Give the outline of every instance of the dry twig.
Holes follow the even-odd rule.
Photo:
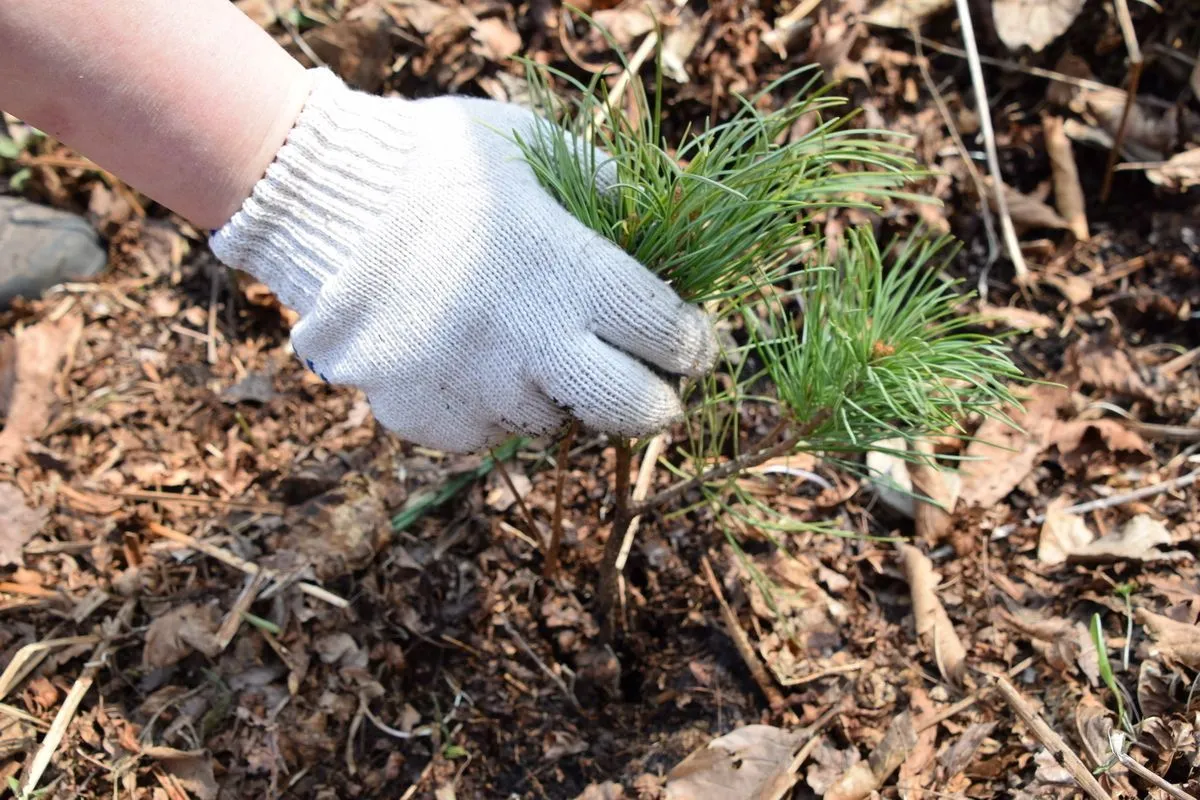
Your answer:
[[[1093,511],[1122,505],[1126,503],[1140,500],[1177,489],[1185,488],[1200,480],[1200,468],[1189,473],[1170,480],[1128,492],[1070,506],[1062,510],[1066,514],[1084,514]],[[1042,514],[1033,518],[1033,522],[1040,524],[1044,523],[1046,516]]]
[[[525,522],[530,528],[529,535],[535,539],[539,547],[545,544],[539,528],[529,508],[512,479],[510,474],[500,458],[498,458],[494,450],[490,450],[492,461],[505,484],[512,494]]]
[[[571,704],[578,711],[583,711],[573,692],[558,674],[553,671],[536,653],[512,626],[507,619],[503,619],[502,624],[509,636],[514,640],[530,659],[534,661],[544,674],[552,680]]]
[[[952,114],[936,84],[929,70],[928,61],[924,53],[924,41],[915,25],[910,31],[916,50],[917,64],[927,89],[940,114],[979,197],[988,247],[987,264],[992,265],[998,256],[998,242],[990,206],[989,193],[985,184],[959,133]],[[987,282],[982,280],[978,288],[981,300],[987,302]]]
[[[1005,700],[1030,731],[1050,752],[1055,758],[1072,776],[1084,791],[1094,800],[1112,800],[1109,795],[1079,757],[1027,702],[1014,686],[1004,676],[996,676],[996,686]]]
[[[4,698],[32,672],[49,654],[53,650],[65,647],[98,643],[100,637],[93,635],[87,635],[43,640],[27,645],[18,650],[0,675],[0,699]]]
[[[995,199],[1008,255],[1014,266],[1018,282],[1024,283],[1028,277],[1028,268],[1024,260],[1005,196],[991,116],[991,112],[973,28],[968,0],[955,0],[960,20],[969,69],[976,98],[981,132],[984,140],[990,173],[995,185]]]
[[[707,556],[703,556],[701,562],[705,577],[719,605],[726,629],[753,678],[766,698],[771,709],[777,712],[785,707],[786,701],[756,654],[745,632],[741,627],[736,615],[727,602]]]
[[[1110,735],[1110,745],[1113,755],[1119,763],[1135,774],[1168,794],[1177,800],[1197,800],[1196,797],[1164,779],[1127,754],[1124,748],[1124,732],[1117,731]]]
[[[1101,202],[1107,202],[1110,194],[1114,172],[1125,140],[1129,118],[1136,99],[1144,62],[1128,8],[1127,0],[1113,0],[1119,22],[1130,60],[1130,70],[1126,97],[1120,121],[1108,159],[1105,177],[1101,193]]]
[[[155,522],[151,522],[146,525],[152,533],[207,555],[249,575],[255,575],[262,573],[272,582],[283,582],[287,577],[273,570],[267,570],[254,563],[245,560],[226,550]],[[349,601],[315,584],[300,580],[296,585],[303,593],[341,609],[349,608]]]

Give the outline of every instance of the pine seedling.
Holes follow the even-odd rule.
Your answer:
[[[787,74],[741,104],[730,120],[687,133],[673,150],[661,131],[662,69],[658,63],[652,102],[640,78],[629,80],[630,100],[609,97],[600,76],[587,85],[545,66],[525,64],[536,111],[556,122],[517,142],[544,187],[583,224],[617,244],[673,286],[682,295],[737,328],[743,340],[727,349],[715,375],[686,384],[688,440],[681,449],[692,472],[667,464],[681,477],[677,484],[636,504],[629,497],[630,441],[617,439],[616,511],[602,569],[601,604],[607,607],[615,596],[618,560],[631,519],[698,493],[732,523],[781,532],[803,528],[739,489],[735,478],[746,469],[778,456],[807,451],[859,472],[861,455],[888,438],[912,442],[949,431],[961,434],[970,415],[996,415],[1015,401],[1006,386],[1021,377],[1000,342],[958,311],[963,298],[943,270],[953,253],[952,242],[920,233],[881,249],[869,229],[852,230],[834,243],[823,240],[818,216],[828,209],[854,207],[872,210],[891,197],[930,202],[904,191],[913,180],[924,176],[901,143],[883,132],[852,129],[838,113],[847,103],[819,84],[820,74],[807,68]],[[764,437],[744,445],[739,425],[753,405],[770,406],[780,422]],[[551,88],[556,78],[572,88],[569,101]],[[894,454],[907,459],[929,459],[911,446]],[[777,100],[788,87],[797,87],[784,103]]]

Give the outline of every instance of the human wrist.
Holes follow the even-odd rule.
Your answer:
[[[231,154],[233,166],[225,182],[214,195],[204,219],[193,221],[205,227],[216,229],[226,224],[242,206],[286,142],[312,90],[313,74],[293,59],[274,63],[274,73],[268,77],[276,88],[271,97],[274,107],[262,110],[262,117],[269,121],[259,137],[246,139],[244,153]]]
[[[412,138],[398,105],[407,101],[391,100],[352,90],[326,68],[306,71],[309,89],[295,121],[228,221],[213,234],[209,245],[222,262],[247,271],[270,287],[284,303],[302,314],[308,313],[322,286],[340,266],[350,262],[357,248],[370,245],[370,233],[395,187]]]

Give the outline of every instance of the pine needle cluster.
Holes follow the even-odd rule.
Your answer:
[[[850,207],[874,210],[887,198],[929,202],[904,190],[923,173],[896,136],[849,127],[845,100],[833,95],[813,69],[791,72],[740,103],[739,111],[726,121],[686,133],[672,146],[662,131],[663,70],[657,69],[652,94],[636,75],[629,83],[630,97],[609,97],[603,80],[585,83],[531,62],[525,67],[537,111],[556,123],[517,143],[545,188],[581,222],[623,248],[693,302],[701,303],[734,333],[716,374],[685,387],[690,409],[687,464],[753,457],[738,429],[750,404],[774,405],[783,422],[775,437],[748,445],[762,453],[808,451],[859,469],[859,455],[887,439],[912,440],[959,431],[973,414],[996,415],[1015,401],[1006,386],[1020,377],[1001,342],[961,311],[964,297],[945,273],[954,253],[953,242],[920,232],[881,248],[869,226],[848,231],[835,242],[825,241],[820,223],[827,210]],[[733,473],[690,475],[711,499],[737,500]],[[569,94],[552,89],[555,80],[568,85]],[[923,459],[912,447],[897,455]]]

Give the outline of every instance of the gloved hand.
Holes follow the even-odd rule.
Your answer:
[[[472,451],[501,440],[509,432],[547,434],[572,414],[591,429],[624,435],[643,435],[662,428],[682,412],[676,392],[646,366],[694,376],[709,370],[717,351],[708,318],[617,247],[582,225],[544,191],[510,135],[514,132],[528,140],[546,123],[528,110],[495,101],[454,97],[419,100],[387,99],[352,91],[329,72],[319,71],[311,95],[287,141],[243,208],[212,237],[212,250],[224,263],[253,273],[302,316],[292,335],[296,353],[327,381],[361,387],[382,425],[417,443],[449,451]]]

